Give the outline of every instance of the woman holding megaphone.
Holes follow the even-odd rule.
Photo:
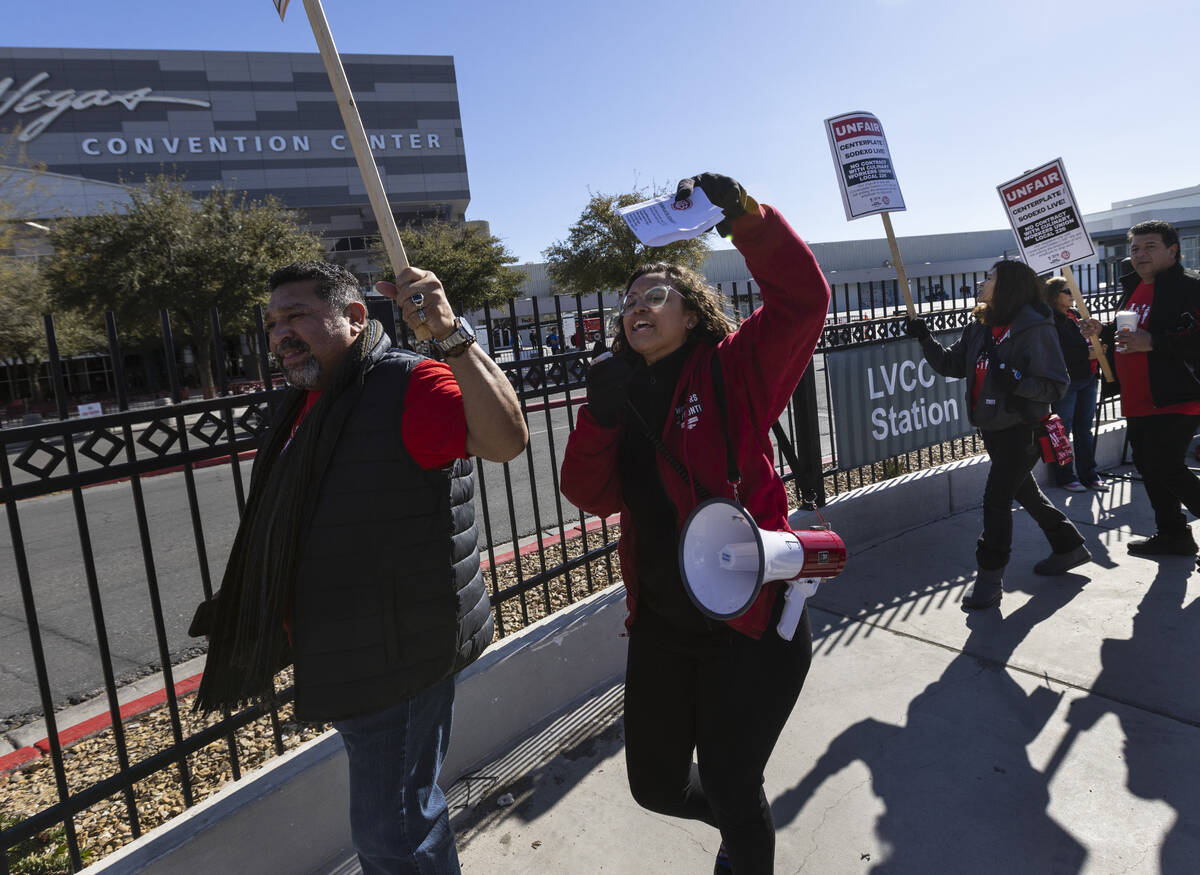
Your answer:
[[[773,633],[783,608],[780,581],[767,582],[746,612],[728,622],[711,619],[695,605],[680,576],[680,527],[706,495],[734,499],[767,531],[787,530],[788,504],[784,486],[774,466],[769,433],[810,361],[828,310],[829,289],[812,253],[773,207],[759,205],[730,177],[707,173],[680,182],[675,200],[688,199],[697,187],[725,213],[717,232],[732,238],[760,289],[764,304],[736,328],[724,314],[721,297],[695,270],[664,262],[638,268],[627,282],[612,352],[593,361],[587,380],[587,400],[564,452],[562,492],[580,508],[603,517],[620,512],[619,558],[627,591],[629,646],[625,692],[626,761],[631,790],[639,805],[660,813],[703,821],[719,828],[722,840],[716,872],[772,873],[775,829],[763,787],[764,767],[801,690],[811,659],[811,636],[806,613],[790,642]],[[727,482],[734,462],[741,481]]]
[[[987,609],[999,605],[1012,544],[1012,502],[1017,500],[1041,528],[1052,549],[1051,555],[1033,565],[1034,574],[1059,575],[1092,559],[1079,532],[1066,515],[1047,500],[1030,473],[1042,454],[1036,426],[1050,415],[1050,404],[1063,396],[1070,382],[1052,314],[1044,299],[1044,285],[1033,270],[1022,262],[1003,260],[994,264],[976,293],[975,319],[964,328],[960,337],[949,349],[933,339],[923,319],[906,320],[906,332],[917,339],[930,366],[945,377],[965,378],[965,405],[970,421],[979,431],[991,461],[983,498],[983,529],[976,546],[977,575],[965,591],[961,603],[965,610]]]

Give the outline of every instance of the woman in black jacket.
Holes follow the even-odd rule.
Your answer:
[[[948,349],[933,339],[922,319],[907,320],[906,331],[920,341],[925,358],[933,369],[946,377],[965,378],[965,406],[972,424],[978,428],[991,461],[983,499],[983,530],[976,545],[977,576],[962,598],[963,609],[984,609],[1000,604],[1004,572],[1011,551],[1013,499],[1017,500],[1040,526],[1051,546],[1053,553],[1033,566],[1036,574],[1056,575],[1091,560],[1081,535],[1068,518],[1048,501],[1030,474],[1041,452],[1034,426],[1050,414],[1050,403],[1062,397],[1069,381],[1053,320],[1043,298],[1043,283],[1027,265],[1013,261],[998,261],[978,289],[974,321],[966,326],[959,339]]]
[[[1092,431],[1097,399],[1098,364],[1087,341],[1082,337],[1078,315],[1072,309],[1072,296],[1065,277],[1051,277],[1045,284],[1045,298],[1052,311],[1070,381],[1066,394],[1052,405],[1053,412],[1059,416],[1072,437],[1074,461],[1063,465],[1050,463],[1056,485],[1070,492],[1107,491],[1109,485],[1097,474]]]

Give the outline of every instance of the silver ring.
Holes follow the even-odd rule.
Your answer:
[[[426,323],[426,316],[423,310],[419,308],[416,310],[416,314],[421,323]]]
[[[424,300],[424,295],[421,293],[417,293],[411,296],[410,300],[413,305],[419,308],[423,306]]]

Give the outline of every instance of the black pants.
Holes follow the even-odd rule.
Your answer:
[[[705,640],[675,636],[650,614],[639,612],[630,635],[625,692],[626,764],[632,795],[640,806],[659,813],[702,821],[718,828],[735,875],[769,875],[773,870],[775,840],[773,819],[763,787],[764,768],[802,688],[811,660],[813,644],[806,611],[791,642],[783,641],[774,630],[778,615],[758,642],[724,626]]]
[[[992,464],[985,487],[983,505],[983,530],[977,543],[976,558],[980,569],[998,569],[1007,565],[1011,551],[1012,537],[1012,503],[1014,499],[1022,505],[1042,530],[1055,553],[1069,552],[1083,543],[1083,538],[1064,513],[1049,502],[1032,477],[1031,471],[1040,457],[1040,448],[1032,426],[1023,425],[996,431],[980,431]]]
[[[1181,504],[1196,517],[1200,517],[1200,481],[1186,466],[1186,452],[1200,424],[1200,416],[1175,414],[1158,414],[1127,418],[1127,431],[1134,463],[1142,477],[1146,492],[1154,511],[1157,531],[1165,536],[1180,536],[1187,532],[1186,519],[1180,508]]]

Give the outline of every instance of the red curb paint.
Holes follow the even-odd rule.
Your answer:
[[[3,774],[30,760],[40,758],[41,752],[34,747],[28,746],[17,750],[13,752],[0,757],[0,774]]]
[[[522,556],[535,552],[539,549],[539,545],[536,541],[522,547],[517,551],[508,551],[495,557],[495,562],[497,566],[504,564],[512,560],[518,552]],[[565,531],[565,539],[557,535],[548,536],[542,543],[541,547],[548,547],[558,544],[560,540],[572,540],[581,536],[582,531],[577,525]],[[597,529],[601,528],[602,524],[616,524],[619,520],[619,514],[615,514],[604,520],[594,520],[586,525],[586,529],[589,533]],[[491,563],[486,557],[481,557],[481,571],[488,571],[491,567]]]
[[[573,398],[569,401],[564,398],[548,402],[538,401],[531,402],[527,404],[525,410],[527,413],[540,412],[546,409],[556,409],[567,406],[576,406],[585,403],[585,399],[581,394],[578,398]]]
[[[62,730],[58,733],[58,741],[61,748],[65,748],[82,739],[109,728],[111,724],[111,714],[106,712]],[[0,774],[34,758],[50,754],[49,738],[47,737],[0,759]],[[119,712],[122,721],[145,713],[162,705],[167,699],[165,688],[131,701],[120,707]],[[192,692],[200,685],[203,672],[175,683],[174,688],[177,699]]]

